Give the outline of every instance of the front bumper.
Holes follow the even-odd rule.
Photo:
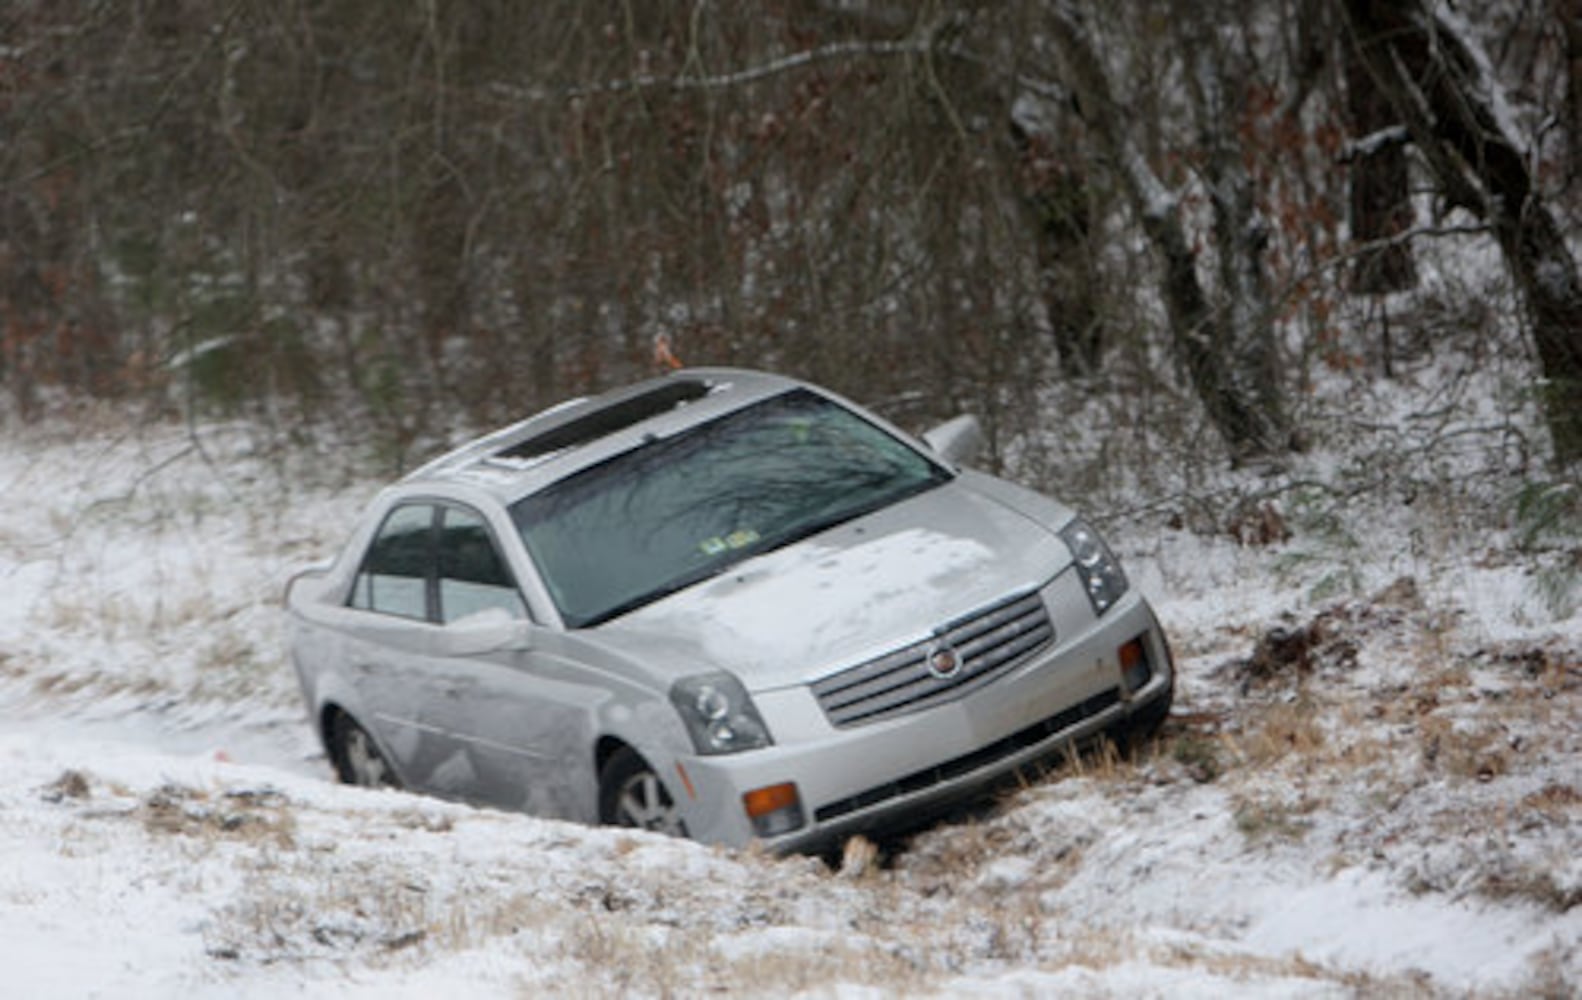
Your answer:
[[[1086,738],[1119,726],[1171,696],[1175,675],[1167,643],[1149,606],[1135,591],[1098,620],[1070,611],[1086,598],[1066,592],[1074,583],[1066,573],[1047,587],[1044,596],[1056,623],[1057,642],[991,683],[951,702],[871,724],[839,729],[830,724],[806,685],[753,695],[776,738],[775,746],[739,755],[677,759],[685,795],[677,796],[690,834],[700,840],[740,845],[758,839],[777,852],[826,849],[857,833],[879,833],[915,825],[950,804],[976,796]],[[789,782],[795,784],[804,822],[799,828],[772,838],[758,838],[742,804],[746,792]],[[1148,678],[1139,684],[1136,664],[1128,675],[1119,652],[1131,640],[1141,641]]]

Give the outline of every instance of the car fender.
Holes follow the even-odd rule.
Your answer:
[[[1009,481],[973,470],[963,470],[962,482],[981,495],[1037,524],[1051,533],[1055,533],[1077,515],[1074,509],[1047,495]]]
[[[351,716],[371,737],[384,755],[386,760],[394,766],[395,759],[380,736],[379,729],[370,717],[367,707],[359,696],[354,685],[339,670],[326,670],[318,672],[310,703],[314,706],[311,722],[327,754],[330,752],[327,713],[332,708]]]
[[[589,636],[543,629],[539,650],[586,677],[588,684],[604,689],[605,695],[598,700],[588,721],[586,760],[592,772],[595,789],[598,781],[599,748],[612,739],[630,747],[652,765],[676,796],[674,761],[695,752],[685,726],[669,699],[670,673],[634,662],[631,657]]]
[[[331,751],[325,713],[332,707],[352,717],[371,737],[389,765],[397,771],[397,776],[406,784],[397,759],[385,742],[370,710],[344,667],[348,659],[344,651],[348,640],[332,623],[324,620],[348,613],[343,609],[316,606],[312,615],[289,612],[289,623],[291,656],[310,714],[308,721],[327,755]],[[312,658],[310,665],[304,658]]]

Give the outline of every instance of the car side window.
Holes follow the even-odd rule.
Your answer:
[[[389,514],[370,546],[355,580],[349,603],[352,607],[422,620],[428,619],[428,579],[433,557],[433,534],[435,509],[430,503],[400,506]]]
[[[445,507],[443,513],[438,549],[440,621],[449,622],[490,608],[501,608],[517,618],[527,618],[526,605],[485,521],[475,512],[455,507]]]

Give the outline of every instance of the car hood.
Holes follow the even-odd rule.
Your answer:
[[[928,492],[777,550],[748,559],[721,575],[639,609],[595,629],[597,639],[652,670],[681,675],[728,668],[753,692],[802,683],[926,637],[933,629],[1010,594],[1042,586],[1070,562],[1069,550],[1054,532],[1071,512],[1049,500],[998,488],[1006,485],[985,476],[963,475]]]

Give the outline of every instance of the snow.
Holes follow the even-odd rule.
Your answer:
[[[1375,131],[1370,134],[1345,142],[1338,157],[1340,162],[1349,162],[1353,159],[1372,156],[1391,146],[1403,144],[1409,141],[1410,136],[1404,125],[1392,125]]]
[[[1497,912],[1441,902],[1400,899],[1377,873],[1349,870],[1328,881],[1295,889],[1264,890],[1276,897],[1266,900],[1244,939],[1253,949],[1274,951],[1301,950],[1309,960],[1364,968],[1403,967],[1432,972],[1441,979],[1480,990],[1504,985],[1518,977],[1534,949],[1548,946],[1554,939],[1522,914]],[[1571,921],[1571,933],[1578,931],[1577,922]]]
[[[6,430],[0,438],[0,803],[0,925],[8,995],[36,997],[360,997],[763,994],[820,996],[1336,997],[1360,994],[1574,994],[1582,980],[1582,622],[1534,600],[1531,569],[1497,526],[1482,534],[1416,520],[1428,512],[1386,499],[1357,515],[1394,542],[1344,547],[1299,521],[1290,540],[1261,548],[1130,517],[1110,532],[1172,636],[1182,673],[1176,714],[1155,749],[1128,763],[1090,756],[992,810],[923,832],[877,867],[836,873],[814,858],[777,858],[335,785],[304,719],[280,642],[279,593],[294,567],[332,553],[381,480],[351,450],[289,451],[244,424],[129,426],[115,417]],[[1307,627],[1314,641],[1309,667],[1255,678],[1242,665],[1271,626]],[[1347,455],[1314,456],[1300,475],[1343,477]],[[1349,562],[1349,588],[1318,586]]]
[[[1456,39],[1477,70],[1478,78],[1473,84],[1475,96],[1485,102],[1500,139],[1513,150],[1522,150],[1528,147],[1522,137],[1527,133],[1518,126],[1515,112],[1506,100],[1504,88],[1494,83],[1498,78],[1487,53],[1476,32],[1460,12],[1444,0],[1436,0],[1432,12],[1432,23],[1427,26],[1430,32],[1444,31]]]

